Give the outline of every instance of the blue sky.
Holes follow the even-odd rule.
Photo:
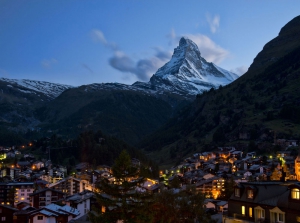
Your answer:
[[[0,0],[0,77],[19,79],[26,79],[41,80],[77,86],[85,84],[108,82],[117,82],[131,84],[137,80],[148,81],[158,68],[168,61],[181,36],[186,36],[192,39],[199,47],[202,56],[209,61],[214,63],[223,68],[241,74],[246,71],[256,55],[266,43],[277,36],[282,26],[295,17],[299,15],[300,1],[266,0],[262,1],[254,0],[153,0],[58,0]]]

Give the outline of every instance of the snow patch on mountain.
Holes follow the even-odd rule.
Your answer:
[[[50,98],[53,99],[57,97],[64,91],[70,88],[73,88],[73,86],[60,84],[52,83],[44,81],[40,81],[24,79],[19,79],[21,80],[16,79],[0,78],[1,81],[4,81],[10,83],[6,86],[11,87],[13,87],[12,84],[16,87],[19,86],[22,88],[16,88],[20,91],[24,93],[29,93],[36,94],[36,92],[39,92],[44,94]]]

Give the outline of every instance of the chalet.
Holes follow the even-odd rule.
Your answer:
[[[232,153],[231,151],[231,156],[237,158],[242,158],[243,152],[241,151],[233,151]]]
[[[66,223],[73,219],[74,218],[78,217],[80,214],[78,210],[67,205],[63,206],[60,206],[55,204],[51,204],[30,213],[29,219],[29,223],[44,222],[54,223],[58,222],[62,223]]]
[[[300,221],[300,184],[296,182],[285,183],[272,181],[274,182],[246,182],[240,183],[234,188],[234,192],[228,202],[228,214],[223,216],[223,222],[225,223],[242,222],[240,223],[257,222],[274,223],[278,222],[287,223],[295,223]]]
[[[89,169],[89,163],[85,162],[83,162],[78,164],[77,164],[75,168],[78,172],[82,172],[88,169]]]
[[[199,191],[204,194],[208,194],[212,193],[212,195],[215,199],[216,198],[220,195],[221,192],[224,188],[224,184],[225,180],[221,177],[213,177],[208,179],[199,181],[196,183],[196,187],[197,191]]]
[[[37,161],[32,164],[32,169],[37,170],[38,170],[44,167],[44,163],[40,161]]]
[[[22,169],[26,168],[30,168],[31,166],[30,162],[26,161],[19,161],[18,163],[17,161],[17,166]]]
[[[53,189],[61,191],[68,194],[68,195],[72,195],[78,193],[79,193],[87,189],[90,190],[92,190],[92,186],[87,180],[83,180],[72,177],[67,177],[69,178],[65,178],[55,183],[49,185],[49,188],[53,188]]]
[[[71,207],[72,207],[78,210],[79,211],[79,215],[75,217],[78,218],[88,213],[91,209],[91,199],[93,199],[94,193],[92,193],[92,192],[87,190],[80,193],[70,196],[69,196],[65,199],[64,203]]]
[[[60,200],[62,200],[65,194],[63,192],[49,188],[44,188],[44,189],[34,192],[29,195],[30,199],[31,206],[37,208],[37,209],[40,208],[44,207],[52,203],[54,203]]]
[[[1,223],[3,222],[5,223],[9,223],[13,222],[13,214],[19,210],[17,209],[7,205],[0,204],[0,219]]]

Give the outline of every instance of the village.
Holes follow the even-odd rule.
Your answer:
[[[245,152],[237,150],[233,147],[219,147],[213,151],[197,153],[183,160],[180,164],[166,170],[160,170],[158,179],[145,179],[143,183],[135,189],[141,193],[158,193],[162,190],[169,190],[178,191],[185,190],[188,186],[193,185],[197,191],[205,194],[205,202],[206,210],[215,221],[231,223],[238,219],[242,222],[297,222],[300,218],[297,214],[297,205],[290,206],[294,201],[300,203],[300,183],[300,158],[297,154],[299,143],[295,140],[282,140],[278,140],[282,149],[273,154],[263,155],[258,155],[254,152]],[[36,160],[35,155],[23,153],[13,147],[1,147],[0,156],[1,169],[0,176],[0,216],[1,222],[12,222],[16,223],[27,222],[89,222],[88,214],[96,204],[95,193],[99,192],[95,186],[98,181],[106,177],[112,185],[115,181],[111,166],[101,165],[93,169],[89,163],[77,163],[72,173],[67,174],[67,168],[60,165],[55,165],[49,160]],[[132,165],[139,167],[141,165],[139,159],[132,159]],[[5,159],[14,159],[16,163],[6,164]],[[17,161],[16,156],[21,157]]]

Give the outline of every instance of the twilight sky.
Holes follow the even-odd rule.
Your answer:
[[[201,54],[205,59],[240,75],[244,73],[252,62],[254,58],[266,43],[277,36],[282,26],[295,17],[299,15],[300,1],[296,0],[285,1],[280,0],[185,0],[19,0],[0,0],[0,77],[19,79],[27,79],[40,80],[77,86],[85,84],[108,82],[117,82],[131,84],[138,80],[147,81],[156,71],[160,67],[168,61],[181,36],[186,36],[192,39],[199,47]]]

